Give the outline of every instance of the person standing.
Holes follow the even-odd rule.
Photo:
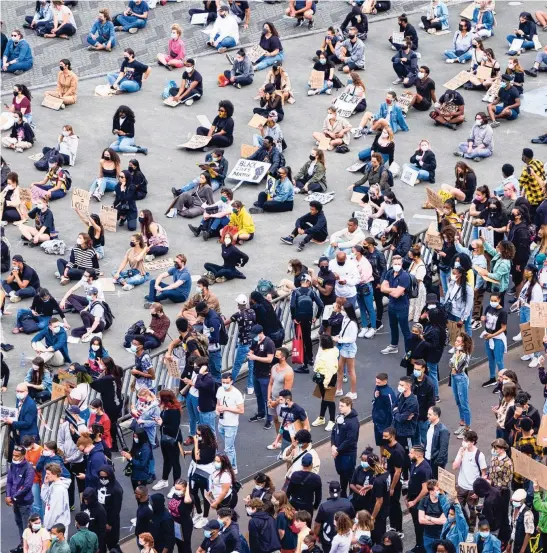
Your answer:
[[[353,407],[352,399],[347,396],[340,399],[339,406],[340,413],[336,419],[336,422],[331,435],[331,451],[337,473],[340,477],[341,497],[347,497],[347,488],[353,474],[356,463],[357,451],[357,445],[359,437],[359,421],[357,412]]]
[[[391,269],[387,271],[381,284],[380,292],[389,296],[388,308],[388,312],[391,335],[390,345],[381,351],[382,354],[390,354],[399,352],[398,346],[399,340],[399,326],[404,337],[405,351],[409,351],[410,339],[410,331],[408,323],[409,309],[410,302],[406,292],[411,285],[411,281],[408,272],[402,269],[402,257],[399,255],[394,255],[392,259],[392,265]]]
[[[41,442],[37,423],[38,415],[36,403],[28,394],[28,387],[26,383],[19,383],[16,388],[16,400],[17,418],[15,419],[8,417],[1,421],[6,424],[10,425],[16,445],[21,445],[22,439],[26,436],[32,436],[37,443]],[[27,452],[24,450],[23,455]]]
[[[104,506],[106,513],[106,546],[109,551],[117,546],[120,538],[120,516],[123,500],[123,488],[115,477],[114,471],[112,466],[106,464],[99,468],[99,486],[97,489],[99,503]]]
[[[396,441],[396,429],[391,426],[383,430],[382,435],[383,446],[382,451],[386,461],[388,471],[390,475],[390,491],[389,518],[391,527],[398,533],[402,535],[402,524],[403,518],[400,500],[402,489],[402,472],[403,468],[408,461],[408,458],[402,445]]]
[[[415,445],[410,451],[410,456],[411,466],[409,474],[406,502],[408,508],[411,514],[415,532],[416,544],[411,550],[415,553],[424,553],[424,526],[419,522],[418,505],[420,502],[428,493],[427,484],[432,477],[432,473],[430,465],[424,458],[424,447],[420,445]]]
[[[208,306],[206,302],[201,302],[196,305],[196,313],[198,317],[198,322],[202,324],[203,334],[208,340],[208,362],[209,370],[217,383],[221,380],[222,360],[221,344],[220,342],[224,323],[219,314]]]
[[[89,530],[90,516],[85,512],[78,512],[75,517],[76,534],[72,535],[69,541],[70,548],[72,552],[85,553],[96,553],[99,549],[99,543],[97,535]]]
[[[310,513],[312,519],[314,511],[318,509],[321,503],[322,495],[322,484],[321,477],[313,472],[313,457],[310,453],[305,453],[302,458],[301,465],[303,470],[294,471],[290,476],[286,493],[291,505],[297,510],[304,510]]]
[[[90,518],[89,531],[96,535],[99,541],[99,549],[100,553],[106,553],[106,526],[107,518],[106,511],[103,505],[98,502],[97,488],[85,488],[82,497],[81,512],[87,513]]]
[[[70,510],[68,490],[70,484],[70,480],[61,478],[62,469],[60,465],[53,462],[46,465],[44,482],[41,489],[41,497],[43,504],[44,515],[43,520],[44,527],[49,531],[54,525],[60,523],[66,526],[70,526]]]
[[[393,405],[397,402],[397,397],[394,391],[388,384],[388,377],[387,373],[379,373],[376,377],[375,382],[376,386],[374,391],[372,403],[372,419],[374,427],[375,442],[380,448],[380,454],[383,456],[384,445],[383,432],[393,424]]]
[[[425,446],[426,442],[426,435],[428,427],[428,412],[429,408],[435,406],[435,394],[433,382],[430,377],[425,374],[426,366],[425,362],[421,359],[414,360],[413,379],[412,392],[416,397],[418,401],[419,412],[418,416],[416,432],[414,436],[414,442]]]
[[[405,452],[409,452],[409,443],[415,435],[417,427],[419,412],[419,406],[417,398],[412,392],[412,377],[402,377],[399,381],[397,401],[393,408],[393,425],[397,432],[397,441],[405,448]]]
[[[256,315],[254,310],[250,308],[247,296],[245,294],[241,294],[235,299],[238,306],[238,311],[232,315],[226,323],[228,325],[232,322],[236,323],[238,327],[236,352],[232,368],[232,380],[236,382],[239,373],[244,362],[247,361],[248,366],[247,387],[247,393],[250,395],[254,393],[254,381],[253,374],[254,362],[247,357],[253,340],[251,334],[251,330],[256,320]]]
[[[425,448],[425,458],[430,463],[432,470],[433,478],[438,480],[438,468],[440,467],[444,469],[448,460],[448,449],[450,438],[450,432],[444,424],[440,422],[441,410],[438,406],[431,406],[428,410],[427,416],[429,423],[426,433]]]
[[[152,509],[150,506],[148,491],[146,485],[140,485],[135,488],[134,493],[137,504],[137,509],[135,519],[135,535],[137,543],[139,543],[139,535],[145,532],[150,532],[152,527],[152,523],[151,521],[153,513]]]

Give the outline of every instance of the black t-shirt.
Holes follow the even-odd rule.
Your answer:
[[[240,550],[240,534],[239,527],[237,523],[232,522],[228,528],[223,528],[221,534],[225,544],[227,552],[230,553]]]
[[[298,420],[302,422],[306,421],[307,415],[306,411],[302,407],[295,403],[290,407],[286,406],[280,407],[280,416],[281,422],[283,429],[283,439],[289,443],[292,439],[289,429],[291,424]],[[256,361],[255,364],[256,367]]]
[[[200,441],[199,449],[200,459],[198,462],[195,457],[195,448],[192,449],[192,460],[196,462],[196,464],[201,465],[199,464],[206,465],[213,462],[216,455],[216,448],[213,446],[209,446],[203,445]]]
[[[330,295],[326,296],[320,293],[320,297],[324,305],[333,305],[336,299],[335,288],[336,280],[333,272],[329,270],[326,274],[322,274],[320,270],[317,276],[318,284],[323,288],[330,285],[332,288]]]
[[[212,125],[214,129],[215,134],[221,131],[224,131],[226,137],[231,138],[233,134],[234,125],[234,121],[231,117],[227,117],[223,118],[216,116],[213,121]]]
[[[213,541],[209,538],[205,538],[202,542],[200,546],[206,553],[228,553],[226,547],[222,534],[219,534]]]
[[[515,104],[517,98],[519,98],[520,94],[519,90],[516,87],[512,86],[510,88],[500,89],[498,94],[503,105],[505,107]],[[514,110],[518,113],[520,112],[520,108],[515,106]]]
[[[283,51],[283,49],[279,37],[272,35],[269,39],[263,34],[261,37],[259,45],[263,49],[270,53],[276,50]]]
[[[459,92],[455,91],[447,91],[439,98],[439,103],[443,104],[444,103],[450,103],[456,106],[460,106],[465,104],[464,98]]]
[[[499,309],[489,306],[484,310],[485,322],[485,330],[489,333],[494,333],[500,330],[502,325],[507,324],[508,316],[506,309]]]
[[[359,464],[353,474],[350,484],[361,486],[373,485],[374,477],[374,473],[369,470],[364,470]],[[365,509],[372,513],[374,502],[372,499],[372,491],[368,491],[366,495],[361,496],[360,494],[354,492],[351,500],[353,505],[357,511]]]
[[[256,320],[255,312],[251,309],[244,309],[243,311],[239,311],[233,314],[230,319],[238,325],[238,342],[243,345],[251,345],[252,341],[251,330]]]
[[[25,264],[24,263],[22,274],[20,274],[20,279],[23,281],[29,281],[28,285],[36,289],[40,287],[40,281],[37,272],[31,267]]]
[[[109,375],[106,375],[94,381],[90,384],[91,388],[97,391],[101,395],[101,399],[103,403],[104,409],[107,414],[110,413],[116,412],[121,403],[121,392],[118,393],[115,381],[113,377]]]
[[[408,499],[411,500],[415,499],[420,493],[422,489],[422,484],[432,478],[432,471],[429,462],[424,459],[419,465],[412,463],[409,475],[408,488]]]
[[[418,509],[424,511],[425,515],[434,518],[439,518],[443,513],[439,500],[435,503],[431,501],[430,497],[426,496],[420,501]],[[431,538],[435,538],[436,539],[440,538],[443,526],[444,525],[424,525],[423,527],[425,535]]]
[[[391,478],[389,472],[384,473],[376,476],[373,483],[372,496],[373,499],[372,510],[374,507],[376,500],[382,498],[383,502],[377,517],[380,518],[387,518],[389,510]],[[369,511],[372,513],[373,510]]]
[[[435,83],[430,77],[424,80],[426,81],[418,80],[416,82],[416,91],[419,95],[423,97],[423,99],[431,103],[432,101],[431,93],[435,91]]]
[[[274,343],[270,338],[266,337],[260,342],[254,342],[251,346],[252,353],[258,357],[264,358],[271,354],[275,354],[276,348]],[[254,376],[257,378],[269,378],[273,361],[269,362],[265,362],[254,360]]]
[[[321,71],[324,72],[325,76],[324,75],[324,80],[328,80],[328,79],[330,75],[330,71],[334,68],[333,64],[329,61],[327,60],[326,64],[321,64],[319,61],[315,63],[313,69],[317,71]]]
[[[403,468],[405,457],[405,452],[404,448],[401,444],[397,442],[393,447],[388,445],[384,445],[384,453],[387,463],[387,469],[390,475],[393,477],[396,468]]]
[[[488,213],[484,211],[487,209],[488,201],[480,202],[474,198],[472,202],[475,208],[479,213],[480,214],[477,218],[481,219],[486,220]]]
[[[182,79],[184,83],[184,89],[188,89],[193,82],[197,82],[197,86],[193,89],[194,93],[203,94],[203,80],[201,74],[195,70],[191,74],[187,71],[184,71],[182,75]]]
[[[352,520],[355,516],[355,509],[349,500],[345,498],[329,498],[321,504],[316,515],[315,522],[321,525],[320,536],[322,544],[331,543],[333,538],[336,534],[336,529],[334,525],[334,517],[337,512],[341,511],[347,514]]]
[[[149,66],[142,63],[136,60],[134,60],[131,62],[124,60],[121,65],[120,72],[124,72],[124,77],[125,79],[137,82],[140,86],[142,83],[142,78],[143,74],[147,71]]]

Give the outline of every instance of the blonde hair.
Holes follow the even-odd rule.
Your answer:
[[[296,512],[295,508],[290,504],[287,496],[285,492],[280,490],[275,492],[271,497],[276,500],[275,510],[276,516],[281,510],[289,520],[293,520],[295,516]]]
[[[389,125],[387,125],[382,129],[387,131],[388,137],[391,143],[392,142],[394,141],[394,135],[393,131]]]
[[[111,19],[110,12],[108,8],[101,8],[97,11],[105,17],[106,21],[111,21]]]
[[[508,59],[508,63],[512,61],[514,63],[514,67],[513,72],[523,73],[524,71],[522,67],[519,62],[519,59],[516,57],[511,57]],[[506,69],[506,73],[509,73],[511,70],[507,67]]]
[[[182,29],[180,25],[176,23],[175,23],[173,24],[172,24],[171,28],[172,32],[173,30],[178,33],[179,37],[182,36]]]
[[[356,521],[357,529],[367,531],[372,531],[374,528],[374,522],[370,513],[366,510],[359,510],[356,515],[357,523]]]
[[[334,519],[336,523],[336,527],[338,535],[346,535],[351,532],[353,526],[350,517],[345,513],[340,511],[335,514]]]
[[[476,241],[472,241],[472,243],[475,242],[476,246],[476,249],[475,254],[482,255],[484,255],[484,245],[482,241],[480,240],[476,240]]]

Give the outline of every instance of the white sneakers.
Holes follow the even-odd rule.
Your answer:
[[[316,427],[325,425],[325,418],[323,417],[318,417],[312,422],[311,426],[314,427]]]
[[[529,354],[528,354],[521,356],[520,360],[521,359],[523,361],[530,361],[533,357],[533,355]]]
[[[373,337],[377,331],[373,328],[363,327],[359,332],[358,334],[358,338],[365,338],[369,339]]]
[[[325,431],[327,432],[331,432],[335,425],[336,424],[332,421],[329,421],[325,427]]]
[[[344,395],[343,390],[339,389],[341,390],[336,390],[335,395],[336,397],[340,397]]]
[[[539,358],[534,356],[528,366],[530,368],[537,368],[539,364]]]
[[[166,215],[166,217],[171,218],[176,218],[177,214],[177,209],[175,208],[173,208],[169,210],[169,211]]]
[[[520,332],[519,334],[513,337],[513,339],[515,342],[519,342],[522,341],[522,337]]]
[[[356,400],[358,396],[357,397],[357,393],[348,392],[345,396],[353,400]]]
[[[358,338],[364,338],[366,333],[368,329],[365,327],[363,327],[359,332],[358,334]]]
[[[200,529],[207,525],[208,521],[209,520],[201,515],[197,515],[193,520],[194,526],[196,529]]]
[[[254,393],[254,388],[250,387],[247,387],[247,395],[253,395]]]
[[[380,352],[385,355],[390,354],[395,354],[399,351],[397,346],[389,345],[384,349]]]
[[[154,490],[160,490],[169,487],[169,484],[167,480],[160,480],[151,488]]]

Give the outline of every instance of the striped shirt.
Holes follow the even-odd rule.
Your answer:
[[[98,269],[99,265],[97,255],[94,249],[92,248],[83,249],[80,245],[77,245],[72,248],[70,255],[70,259],[67,265],[69,268],[86,269]]]

